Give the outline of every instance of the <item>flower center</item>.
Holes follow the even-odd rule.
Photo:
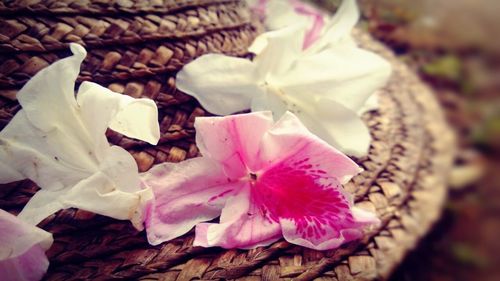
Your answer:
[[[322,184],[325,175],[321,172],[317,172],[308,166],[303,169],[295,169],[286,165],[277,165],[256,178],[253,185],[252,196],[256,203],[266,210],[270,219],[277,221],[281,218],[287,218],[297,220],[302,220],[306,217],[321,217],[335,215],[345,205],[343,196],[334,188],[329,184]]]

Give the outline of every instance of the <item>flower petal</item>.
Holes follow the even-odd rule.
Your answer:
[[[77,96],[77,102],[80,107],[83,120],[93,139],[100,141],[100,146],[105,148],[109,146],[105,136],[105,132],[108,127],[121,134],[144,141],[154,145],[158,142],[160,136],[157,107],[153,100],[145,99],[135,99],[125,95],[119,94],[97,84],[90,82],[83,82],[80,87]]]
[[[263,212],[264,210],[259,208],[251,199],[251,188],[248,183],[234,196],[228,199],[221,215],[219,224],[211,223],[201,223],[196,226],[196,236],[193,245],[206,247],[219,246],[225,248],[236,248],[249,249],[268,245],[278,240],[281,236],[279,224],[268,219]]]
[[[239,183],[231,182],[224,173],[221,166],[208,158],[200,157],[177,163],[165,163],[154,167],[146,173],[142,174],[143,180],[147,186],[152,188],[155,198],[150,207],[145,223],[149,243],[155,245],[173,239],[186,233],[200,222],[211,220],[219,216],[226,199],[230,195],[239,188]]]
[[[349,158],[314,135],[305,127],[297,117],[288,111],[262,138],[260,156],[263,162],[267,163],[267,167],[272,167],[285,161],[288,163],[294,163],[291,168],[300,170],[304,167],[309,167],[311,173],[321,175],[328,174],[328,176],[336,178],[342,183],[346,182],[360,171],[358,165]],[[331,119],[324,119],[330,122]]]
[[[279,77],[288,71],[296,59],[301,54],[306,25],[298,23],[278,30],[267,32],[260,35],[255,39],[253,44],[249,48],[250,52],[255,50],[258,52],[252,63],[255,63],[259,79],[263,81],[271,81],[275,77]]]
[[[178,89],[196,98],[205,109],[212,113],[220,115],[226,115],[245,110],[250,108],[251,98],[259,94],[261,90],[258,86],[258,80],[254,63],[246,59],[239,58],[216,54],[208,54],[200,57],[184,66],[177,76],[176,85]]]
[[[368,152],[371,141],[371,136],[368,128],[365,123],[361,120],[357,112],[351,110],[329,99],[324,98],[317,101],[308,105],[312,110],[303,110],[296,112],[296,115],[309,130],[320,138],[339,150],[348,155],[359,157],[365,156]]]
[[[96,170],[97,166],[95,158],[89,156],[84,147],[79,146],[81,140],[75,139],[66,139],[64,133],[58,130],[54,130],[49,133],[44,133],[32,125],[27,116],[24,110],[20,110],[4,129],[0,133],[0,162],[9,165],[9,170],[16,170],[19,174],[17,175],[11,171],[6,173],[2,171],[0,182],[5,183],[26,178],[30,179],[40,186],[47,189],[56,190],[75,183],[84,177],[88,176],[90,170]],[[71,131],[65,133],[71,134]]]
[[[127,151],[120,147],[114,146],[107,149],[102,156],[103,160],[100,165],[99,170],[95,173],[80,180],[73,185],[59,190],[49,189],[43,189],[38,191],[25,206],[18,217],[31,224],[35,225],[47,217],[62,209],[69,208],[77,208],[121,220],[127,219],[132,221],[138,229],[142,228],[140,219],[135,217],[141,216],[143,207],[146,201],[152,197],[151,190],[141,190],[137,169],[137,165],[133,158]],[[57,173],[54,177],[61,177]]]
[[[73,43],[69,45],[73,54],[74,55],[60,60],[43,69],[30,79],[17,95],[18,100],[30,121],[34,126],[42,131],[47,132],[58,127],[54,124],[54,120],[73,122],[75,118],[73,111],[76,107],[76,103],[74,97],[74,84],[80,70],[80,65],[86,55],[86,51],[82,46]]]
[[[256,175],[255,184],[253,188],[258,205],[265,207],[268,212],[268,217],[275,221],[280,223],[285,239],[292,243],[315,249],[322,250],[335,248],[348,241],[358,238],[362,233],[362,227],[372,222],[372,220],[357,221],[352,213],[349,195],[343,191],[340,183],[356,174],[359,170],[355,164],[345,159],[341,159],[342,154],[324,144],[318,143],[310,140],[305,142],[298,141],[293,153],[286,158],[275,163],[268,169]],[[335,170],[348,170],[351,169],[351,174],[339,178]],[[336,164],[338,169],[324,170]],[[287,134],[282,134],[279,138],[286,138]]]
[[[378,92],[375,92],[369,97],[365,103],[358,112],[358,115],[361,116],[365,113],[368,112],[376,110],[379,108],[379,101]]]
[[[352,41],[351,34],[352,30],[358,21],[360,16],[359,10],[356,3],[356,0],[343,0],[339,8],[328,24],[324,29],[325,29],[323,33],[315,43],[311,45],[307,51],[310,53],[315,53],[337,44],[342,43],[349,45],[354,46],[354,42]]]
[[[309,26],[311,22],[309,17],[297,13],[295,9],[297,4],[292,1],[284,0],[270,0],[264,4],[266,17],[265,22],[266,27],[270,30],[277,30],[300,22],[305,25]]]
[[[152,196],[151,191],[141,190],[137,166],[132,156],[122,148],[110,146],[105,136],[105,130],[110,124],[116,131],[154,143],[159,139],[159,127],[157,123],[157,108],[152,100],[135,100],[130,97],[118,94],[88,81],[82,84],[76,101],[74,94],[74,84],[79,71],[80,65],[86,54],[85,50],[80,45],[70,44],[74,55],[54,63],[35,75],[20,92],[20,102],[23,107],[0,133],[0,163],[9,163],[10,169],[1,174],[0,182],[29,178],[43,189],[33,197],[20,214],[20,218],[35,224],[62,208],[75,207],[120,219],[131,219],[139,228],[142,222],[139,218],[144,202]]]
[[[0,209],[0,276],[5,280],[40,280],[47,270],[49,263],[44,251],[51,247],[53,241],[51,234],[39,228],[30,225],[20,220],[13,215]]]
[[[237,178],[245,175],[247,168],[252,170],[258,168],[260,164],[258,154],[260,140],[263,134],[272,126],[273,120],[270,112],[258,112],[250,114],[241,114],[223,117],[202,117],[196,118],[194,126],[196,130],[196,143],[202,155],[222,164],[228,177],[233,178]]]
[[[0,275],[3,281],[38,281],[42,279],[49,266],[49,261],[43,249],[39,245],[35,245],[22,255],[5,260],[0,260]]]
[[[375,214],[353,207],[348,207],[348,200],[341,193],[331,192],[324,192],[316,195],[315,209],[322,209],[320,215],[313,215],[297,218],[299,219],[287,218],[281,218],[280,222],[285,240],[294,244],[317,250],[325,250],[334,249],[345,243],[361,238],[363,234],[363,229],[369,226],[374,227],[380,224],[380,221]]]
[[[102,162],[98,171],[92,175],[81,180],[73,186],[56,191],[43,189],[37,192],[31,199],[21,212],[18,217],[31,224],[35,225],[45,218],[61,209],[70,208],[78,208],[114,218],[123,220],[127,219],[132,221],[138,229],[142,228],[142,222],[140,218],[142,214],[143,205],[152,197],[151,190],[141,190],[136,163],[130,154],[122,148],[115,146],[108,149],[103,157],[105,160]]]
[[[287,95],[292,95],[299,98],[304,98],[304,93],[307,93],[307,98],[316,97],[326,97],[354,111],[360,110],[371,95],[379,88],[385,85],[391,73],[391,66],[387,61],[375,54],[355,47],[332,47],[326,50],[310,56],[305,56],[296,62],[295,66],[280,82],[280,86]],[[312,69],[321,69],[321,71],[309,71]]]

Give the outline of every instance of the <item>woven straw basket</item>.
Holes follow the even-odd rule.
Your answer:
[[[428,88],[386,48],[363,32],[355,31],[355,37],[360,45],[381,55],[393,64],[393,77],[380,94],[380,109],[363,117],[370,128],[373,139],[369,155],[357,161],[365,170],[344,187],[352,193],[358,206],[376,211],[382,222],[381,228],[365,233],[364,238],[330,251],[316,251],[293,245],[281,240],[269,246],[250,250],[226,250],[215,248],[192,247],[193,233],[154,247],[148,244],[144,232],[136,232],[128,221],[119,221],[74,209],[61,211],[43,221],[40,226],[53,233],[55,241],[48,253],[51,263],[46,280],[101,280],[118,279],[151,280],[365,280],[386,278],[438,217],[446,194],[446,176],[451,166],[454,151],[452,145],[453,137],[445,122],[440,108]],[[68,44],[73,41],[84,45],[89,53],[83,64],[79,81],[91,80],[118,92],[135,97],[146,97],[155,100],[160,110],[161,140],[156,147],[108,131],[108,137],[111,143],[124,147],[134,155],[141,173],[155,164],[167,161],[178,161],[197,156],[193,125],[195,117],[209,114],[193,99],[175,89],[175,74],[184,64],[205,53],[223,53],[236,56],[247,56],[246,49],[261,29],[250,13],[244,2],[236,0],[47,0],[16,0],[0,2],[0,128],[4,127],[20,107],[16,100],[16,93],[28,79],[45,66],[69,55]],[[30,181],[0,186],[0,208],[17,214],[37,189]]]

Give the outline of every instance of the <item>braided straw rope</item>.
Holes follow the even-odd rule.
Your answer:
[[[451,133],[445,122],[440,108],[429,89],[387,49],[362,32],[356,32],[356,38],[363,47],[375,51],[389,60],[393,64],[394,73],[388,85],[380,91],[380,109],[364,116],[373,137],[369,155],[357,161],[365,170],[344,187],[354,195],[358,207],[376,211],[383,223],[377,229],[368,229],[362,240],[349,243],[336,250],[319,252],[293,245],[281,240],[269,246],[246,251],[192,247],[193,232],[157,246],[148,245],[144,232],[137,232],[128,222],[118,221],[83,211],[72,209],[61,211],[42,222],[41,226],[54,234],[55,241],[48,253],[51,263],[46,280],[98,280],[121,279],[156,280],[293,280],[365,280],[386,278],[409,250],[413,248],[438,217],[446,194],[446,175],[450,169],[454,152]],[[115,67],[107,71],[102,66],[106,60],[107,47],[97,46],[90,50],[82,70],[80,81],[97,77],[112,90],[136,97],[150,97],[159,105],[162,136],[159,146],[153,147],[109,131],[108,138],[112,143],[123,146],[134,155],[141,171],[146,171],[155,163],[179,161],[199,155],[194,140],[194,117],[208,115],[196,101],[175,89],[175,69],[148,73],[141,76],[131,75],[142,50],[147,49],[154,52],[166,43],[179,48],[184,55],[177,58],[181,65],[209,49],[193,52],[187,51],[186,45],[196,44],[206,38],[204,42],[240,40],[236,45],[214,50],[218,52],[245,55],[239,51],[245,49],[259,30],[251,24],[245,24],[237,28],[230,27],[200,35],[199,40],[183,37],[162,41],[149,41],[115,49],[121,56],[130,51],[138,55],[128,67]],[[0,186],[0,208],[17,213],[37,189],[32,183],[26,181]],[[7,85],[0,85],[0,119],[5,125],[19,107],[14,99],[18,88],[17,79],[31,77],[34,73],[19,71],[4,75],[4,81],[14,81]],[[28,61],[33,57],[42,57],[48,64],[64,55],[56,52],[29,53],[12,49],[7,57],[14,58],[19,62]],[[200,11],[195,5],[188,9],[168,10],[170,14]],[[217,1],[211,6],[203,2],[210,7],[224,7]],[[39,4],[34,11],[45,11]],[[129,73],[122,78],[116,73]],[[227,1],[230,7],[236,1]],[[170,65],[167,59],[162,66]]]

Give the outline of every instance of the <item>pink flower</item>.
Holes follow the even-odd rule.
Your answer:
[[[35,226],[30,225],[22,221],[13,215],[0,209],[0,279],[5,281],[14,280],[40,280],[47,270],[49,263],[44,251],[51,247],[53,241],[51,234]]]
[[[308,131],[293,114],[288,112],[274,125],[271,112],[256,112],[256,113],[219,117],[197,118],[195,122],[197,144],[203,156],[175,164],[167,163],[155,167],[143,175],[143,181],[153,189],[155,200],[150,207],[145,223],[149,242],[154,245],[170,240],[186,233],[196,225],[195,246],[217,246],[228,248],[251,248],[267,245],[283,237],[292,243],[319,250],[335,248],[348,241],[359,238],[362,233],[362,227],[378,221],[374,215],[354,208],[350,197],[340,186],[361,170],[353,161]],[[200,223],[215,219],[220,215],[219,223]]]

